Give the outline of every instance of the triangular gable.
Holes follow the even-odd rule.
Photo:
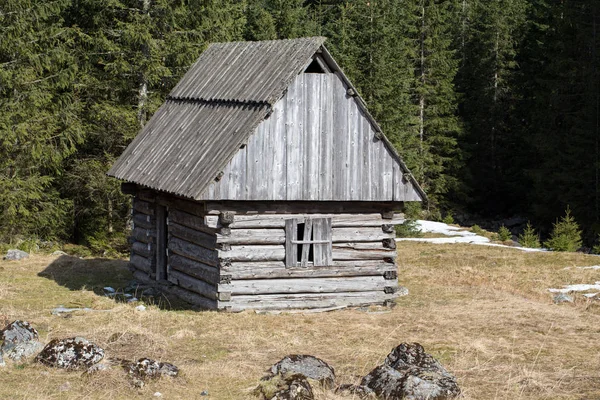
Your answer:
[[[396,156],[378,132],[378,128],[364,112],[356,96],[348,95],[348,87],[337,73],[305,73],[298,75],[290,85],[284,97],[275,104],[269,117],[258,126],[255,132],[227,165],[219,181],[211,183],[200,199],[213,200],[323,201],[422,201],[419,187],[415,186]]]

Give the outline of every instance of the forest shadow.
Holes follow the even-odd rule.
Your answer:
[[[38,273],[38,276],[55,281],[56,283],[73,291],[87,290],[92,291],[97,295],[112,299],[118,303],[126,303],[136,299],[135,303],[143,303],[149,305],[157,305],[160,309],[171,310],[196,310],[193,306],[177,298],[158,291],[143,283],[135,280],[128,266],[128,261],[120,259],[97,258],[89,259],[84,259],[74,256],[62,255],[48,265],[45,269]],[[107,286],[115,290],[113,292],[106,290]]]

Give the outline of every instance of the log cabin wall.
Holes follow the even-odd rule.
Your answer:
[[[218,308],[222,310],[239,311],[246,309],[278,310],[300,308],[325,308],[374,304],[383,304],[395,298],[398,290],[394,225],[403,222],[402,215],[387,211],[381,212],[366,211],[362,213],[350,212],[339,209],[331,210],[330,205],[320,207],[318,202],[308,207],[299,207],[289,204],[279,210],[256,211],[251,208],[223,211],[232,207],[215,207],[221,210],[209,210],[205,219],[208,225],[218,229],[217,240],[220,275]],[[290,266],[286,259],[286,245],[290,245],[286,230],[286,221],[327,220],[331,220],[331,261],[325,265],[316,266],[314,261],[305,266],[298,265]]]
[[[203,205],[147,190],[142,190],[137,192],[133,200],[133,219],[134,225],[131,237],[131,249],[130,268],[137,280],[154,285],[191,303],[206,309],[216,309],[218,297],[217,286],[219,281],[218,256],[216,248],[216,230],[205,225]]]
[[[143,189],[134,196],[131,266],[135,279],[160,286],[164,290],[202,308],[230,311],[241,311],[247,309],[274,310],[304,308],[325,308],[386,303],[396,297],[398,288],[394,225],[404,222],[402,214],[395,214],[387,207],[379,212],[383,204],[313,203],[193,202]],[[326,227],[330,232],[327,240],[316,240],[327,243],[314,245],[315,253],[319,245],[329,246],[329,258],[322,254],[324,262],[316,263],[317,257],[303,264],[300,260],[309,254],[300,245],[294,255],[300,261],[290,264],[285,255],[290,252],[289,220],[299,224],[317,220],[330,222]],[[165,207],[165,227],[160,229],[160,207]],[[166,242],[160,243],[161,229],[166,229]],[[165,260],[161,261],[159,246],[163,246]],[[165,265],[165,276],[161,276],[161,262]]]

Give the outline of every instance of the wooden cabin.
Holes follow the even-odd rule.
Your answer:
[[[287,40],[211,44],[172,91],[165,102],[118,159],[108,174],[125,181],[122,189],[133,196],[133,226],[130,265],[137,280],[151,282],[203,308],[235,311],[254,309],[325,308],[387,303],[398,294],[394,224],[400,223],[404,202],[425,200],[423,192],[369,112],[360,96],[324,46],[325,37]]]

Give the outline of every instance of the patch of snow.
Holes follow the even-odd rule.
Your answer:
[[[115,293],[116,291],[115,289],[109,286],[103,288],[105,292],[111,293]]]
[[[596,266],[579,267],[576,268],[580,269],[585,269],[600,270],[600,266],[598,265],[594,265]]]
[[[600,295],[600,292],[596,292],[598,293],[590,293],[582,294],[586,297],[591,298],[597,296],[599,293]]]
[[[458,227],[452,226],[444,223],[424,220],[417,220],[417,226],[422,232],[429,233],[435,233],[448,236],[449,237],[433,238],[397,238],[396,241],[411,241],[432,243],[439,244],[445,244],[462,243],[484,245],[496,247],[501,247],[515,249],[528,252],[548,251],[545,249],[539,249],[509,246],[501,244],[491,243],[488,238],[463,229]]]
[[[567,293],[573,291],[577,291],[579,292],[591,290],[600,290],[600,282],[595,282],[595,284],[577,284],[564,286],[562,289],[557,289],[553,288],[549,289],[548,288],[549,292],[556,293]]]

